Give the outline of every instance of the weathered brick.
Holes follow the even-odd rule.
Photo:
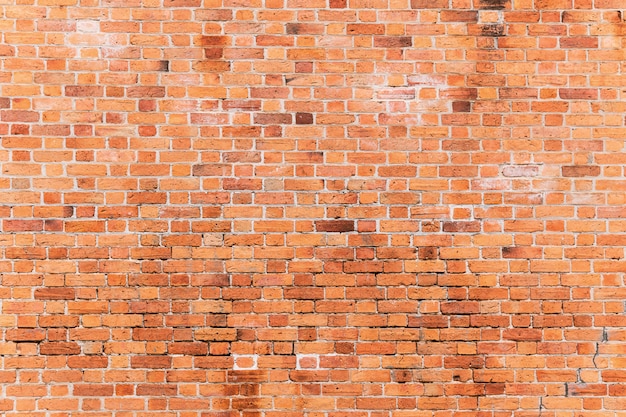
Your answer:
[[[165,87],[155,86],[149,86],[147,87],[129,87],[127,90],[127,97],[131,98],[154,97],[165,97]]]
[[[298,112],[300,113],[296,113],[296,115],[295,120],[296,124],[313,124],[314,118],[313,119],[313,114],[309,113],[304,113]]]
[[[598,90],[589,88],[585,89],[586,88],[560,88],[559,91],[559,96],[563,99],[569,99],[592,100],[598,100]]]
[[[344,220],[327,220],[323,221],[321,220],[315,222],[316,230],[320,232],[349,232],[355,230],[354,221]]]
[[[40,329],[10,329],[6,331],[6,341],[23,342],[37,342],[41,341],[45,339],[45,332]]]
[[[102,97],[104,94],[104,87],[100,86],[81,86],[75,85],[77,86],[65,86],[65,95],[69,97]]]
[[[76,296],[74,288],[39,288],[35,290],[34,295],[35,299],[56,300],[74,299]]]
[[[75,355],[81,353],[81,348],[77,343],[73,342],[45,342],[40,345],[40,354],[45,355]]]
[[[580,165],[578,166],[566,166],[562,167],[562,175],[565,177],[586,177],[590,176],[594,177],[600,175],[600,170],[601,170],[599,166]]]
[[[114,384],[74,384],[73,391],[73,395],[80,396],[96,396],[100,397],[105,396],[112,396],[114,392]]]
[[[43,231],[43,220],[3,220],[2,224],[4,232],[15,232],[38,231]]]
[[[498,10],[510,8],[511,0],[478,0],[476,8],[477,6],[479,9]]]
[[[412,46],[412,38],[404,36],[375,36],[374,39],[374,47],[393,48],[399,48],[408,47]]]
[[[254,120],[255,124],[261,124],[265,125],[272,124],[291,124],[293,119],[291,114],[276,113],[276,114],[259,113],[255,115]]]
[[[574,48],[578,49],[593,48],[598,48],[598,40],[596,37],[575,36],[569,37],[560,38],[559,43],[560,47],[570,49]]]
[[[0,87],[0,303],[2,415],[176,415],[209,417],[302,416],[360,417],[552,415],[615,415],[625,409],[624,310],[624,147],[623,2],[619,0],[165,0],[159,3],[136,0],[44,0],[3,3]]]
[[[437,9],[448,8],[450,4],[448,0],[411,0],[411,7],[414,9]]]
[[[475,11],[446,10],[445,10],[440,11],[441,20],[447,22],[476,22],[478,19],[478,13]]]
[[[149,356],[133,356],[131,359],[131,368],[141,368],[162,369],[166,369],[170,368],[171,364],[172,358],[168,356],[162,356],[153,355]]]

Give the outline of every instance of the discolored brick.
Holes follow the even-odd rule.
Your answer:
[[[623,1],[613,0],[144,0],[10,0],[2,3],[0,93],[0,370],[1,415],[247,417],[533,417],[621,415],[626,407],[624,248],[626,242],[624,162],[625,117]]]

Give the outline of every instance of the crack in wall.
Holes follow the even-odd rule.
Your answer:
[[[608,334],[606,328],[602,328],[602,339],[598,342],[596,342],[595,347],[595,352],[593,357],[592,360],[593,363],[595,368],[598,369],[598,365],[596,361],[597,357],[599,354],[599,348],[601,343],[604,343],[608,341]]]

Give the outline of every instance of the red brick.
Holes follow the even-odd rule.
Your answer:
[[[46,248],[36,247],[22,247],[20,248],[14,247],[12,248],[7,248],[5,256],[9,259],[47,259],[47,253]]]
[[[479,0],[477,6],[479,9],[498,10],[510,8],[511,0]]]
[[[562,167],[562,175],[565,177],[585,177],[592,176],[592,177],[600,175],[600,166],[579,165],[581,166],[566,166]]]
[[[475,11],[446,10],[445,10],[441,11],[441,20],[445,22],[476,22],[478,19],[478,13]]]
[[[327,220],[323,221],[321,220],[315,222],[316,230],[320,232],[349,232],[355,230],[354,221],[344,220]]]
[[[353,35],[379,35],[385,33],[385,26],[381,24],[347,24],[347,33]]]
[[[598,100],[598,90],[589,88],[590,89],[576,88],[559,88],[559,94],[560,98],[565,99],[591,100]]]
[[[329,4],[330,8],[346,8],[347,6],[347,0],[329,0]]]
[[[478,232],[481,230],[481,226],[479,222],[444,222],[443,228],[444,232]]]
[[[165,97],[165,87],[153,86],[148,87],[129,87],[127,90],[127,97],[132,98],[155,97]]]
[[[170,368],[171,364],[172,358],[168,356],[159,356],[154,355],[150,356],[133,356],[131,359],[131,368],[145,368],[166,369]]]
[[[306,23],[286,23],[286,34],[296,34],[300,35],[307,34],[322,34],[324,31],[324,26],[320,24]]]
[[[73,342],[49,342],[40,344],[40,354],[45,355],[75,355],[81,353],[81,348],[77,343]]]
[[[82,1],[42,0],[4,5],[0,111],[0,300],[2,415],[103,415],[240,417],[315,417],[502,416],[614,414],[626,408],[626,360],[622,359],[626,225],[624,161],[623,0],[166,0],[161,4],[131,0]]]
[[[74,299],[76,298],[75,290],[71,288],[39,288],[35,290],[34,295],[35,299],[55,300]]]
[[[73,390],[73,394],[77,396],[96,396],[100,397],[105,396],[112,396],[114,392],[114,385],[110,384],[74,384]]]
[[[408,47],[412,46],[412,38],[404,36],[375,36],[374,39],[374,47],[391,48],[399,48]]]
[[[176,396],[178,393],[178,386],[174,384],[142,384],[137,386],[136,394],[140,396],[148,396],[167,397]]]
[[[276,113],[276,114],[260,113],[255,115],[254,119],[254,123],[266,125],[271,124],[291,124],[293,119],[291,114]]]
[[[102,97],[104,94],[104,88],[101,86],[75,86],[65,86],[65,95],[69,97]]]
[[[559,42],[560,48],[574,48],[578,49],[589,48],[598,48],[598,39],[594,37],[574,36],[576,37],[572,37],[560,38]]]
[[[224,110],[234,110],[255,111],[259,111],[261,108],[261,100],[222,100],[222,106]]]
[[[430,9],[428,8],[437,9],[448,8],[450,4],[448,0],[411,0],[411,8],[416,9]]]
[[[45,332],[40,329],[8,329],[6,332],[6,340],[11,341],[20,342],[41,341],[45,339]]]
[[[14,232],[37,231],[43,231],[43,220],[3,220],[2,224],[4,232]]]
[[[542,339],[542,334],[541,330],[535,329],[510,329],[503,332],[503,336],[506,340],[527,341],[534,341]]]

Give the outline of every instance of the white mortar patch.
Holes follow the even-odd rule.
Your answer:
[[[254,370],[258,369],[258,354],[250,355],[241,355],[233,354],[232,356],[234,361],[233,364],[233,370]]]
[[[315,369],[319,369],[319,354],[296,354],[296,369],[300,370],[307,369],[305,370]]]

